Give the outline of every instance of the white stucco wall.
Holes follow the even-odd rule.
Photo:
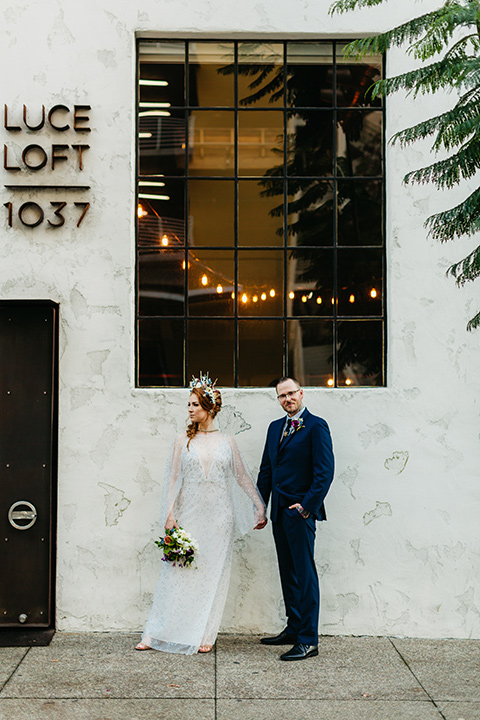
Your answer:
[[[60,303],[60,418],[57,625],[60,630],[140,630],[145,620],[161,563],[154,545],[163,468],[169,443],[183,426],[188,390],[134,390],[134,133],[135,33],[188,36],[348,37],[377,30],[440,3],[391,0],[386,7],[330,18],[327,0],[246,0],[242,3],[186,0],[84,0],[25,1],[0,11],[1,98],[13,111],[56,104],[91,104],[91,131],[82,178],[66,165],[55,172],[57,182],[80,181],[91,185],[92,207],[78,230],[70,219],[62,229],[7,227],[6,213],[1,221],[0,292],[2,299],[47,298]],[[327,501],[328,523],[319,524],[317,556],[322,588],[321,628],[325,634],[389,634],[428,637],[480,637],[479,446],[480,334],[467,334],[465,324],[478,308],[478,287],[459,290],[444,276],[447,266],[478,244],[478,237],[445,247],[426,240],[422,222],[429,213],[454,201],[427,187],[405,188],[400,181],[405,171],[429,161],[427,144],[407,150],[388,149],[388,387],[381,389],[305,390],[307,408],[329,420],[335,444],[338,472]],[[237,543],[229,598],[222,625],[225,631],[269,631],[282,627],[282,608],[270,528]],[[280,413],[271,390],[225,390],[222,423],[234,432],[252,468],[258,467],[266,425]],[[438,107],[431,99],[410,103],[399,96],[388,103],[388,135]],[[75,142],[74,133],[13,136],[1,130],[10,148],[31,142]],[[410,61],[397,51],[388,60],[391,71],[399,71]],[[12,197],[3,187],[13,176],[2,170],[2,205]]]

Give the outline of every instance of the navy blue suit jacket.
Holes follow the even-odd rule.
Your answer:
[[[280,438],[285,422],[285,417],[274,421],[269,426],[257,483],[258,489],[266,504],[271,498],[271,519],[275,522],[279,507],[299,503],[318,520],[326,520],[324,500],[333,479],[334,469],[334,460],[332,442],[328,425],[323,419],[312,414],[306,409],[302,413],[303,427],[293,432],[280,444]]]

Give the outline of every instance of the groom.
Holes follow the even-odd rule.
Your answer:
[[[316,521],[327,519],[323,502],[333,479],[334,463],[332,443],[329,428],[324,420],[310,413],[303,405],[303,391],[295,377],[282,377],[276,385],[277,397],[287,416],[270,423],[258,477],[257,487],[266,504],[271,500],[271,517],[283,595],[288,621],[285,629],[278,636],[261,638],[261,643],[268,645],[294,645],[291,649],[280,656],[281,660],[301,660],[318,654],[319,586],[314,557]]]

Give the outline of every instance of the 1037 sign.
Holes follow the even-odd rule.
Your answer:
[[[65,201],[51,201],[48,208],[45,209],[37,203],[32,201],[22,203],[18,208],[11,202],[3,203],[7,210],[7,223],[9,227],[13,227],[14,219],[18,219],[19,222],[26,227],[33,228],[45,222],[51,227],[61,227],[66,223],[66,219],[64,212],[68,213],[69,219],[71,214],[72,206],[75,208],[76,222],[76,227],[80,227],[90,206],[89,202],[78,202],[68,203]]]

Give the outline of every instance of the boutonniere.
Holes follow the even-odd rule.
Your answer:
[[[300,430],[304,427],[304,420],[301,418],[297,420],[292,420],[292,427],[294,432],[296,432]]]

